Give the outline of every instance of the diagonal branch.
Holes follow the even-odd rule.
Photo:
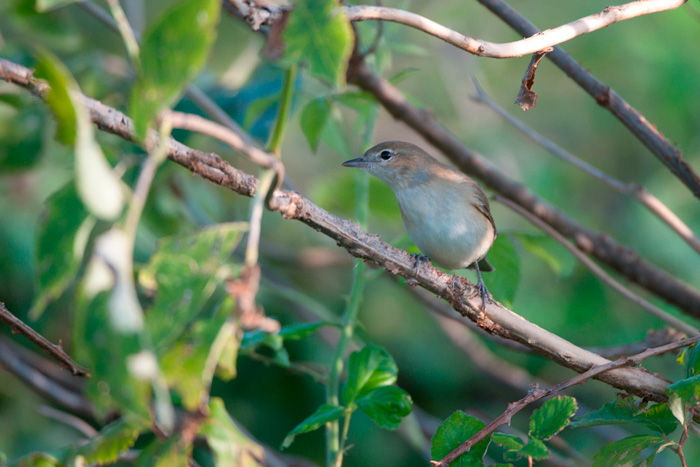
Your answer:
[[[466,147],[440,124],[430,112],[418,108],[411,104],[399,90],[386,80],[373,73],[364,62],[353,59],[348,72],[348,81],[373,95],[393,117],[405,123],[437,148],[461,170],[482,180],[488,187],[532,213],[566,237],[572,239],[581,250],[596,257],[634,282],[695,317],[700,317],[700,294],[688,285],[644,260],[632,249],[615,241],[608,234],[588,229],[538,197],[523,185],[507,177],[483,156]]]
[[[582,372],[595,365],[604,365],[609,361],[537,326],[494,301],[481,311],[481,301],[475,286],[462,277],[455,277],[431,266],[425,265],[416,270],[414,260],[411,255],[384,242],[377,236],[363,231],[357,223],[341,219],[329,213],[297,193],[277,189],[270,199],[269,208],[280,213],[285,219],[295,219],[329,237],[355,257],[370,261],[395,275],[401,276],[447,300],[455,310],[489,332],[525,345],[537,353],[565,367]],[[246,196],[253,196],[258,180],[233,167],[214,154],[197,151],[170,139],[167,156],[201,177]],[[657,401],[667,400],[664,392],[668,381],[641,368],[623,368],[601,374],[597,378],[614,387]],[[91,98],[82,95],[83,104],[89,109],[92,120],[100,128],[130,141],[134,140],[133,122],[126,115]],[[0,58],[0,78],[21,86],[43,98],[49,86],[33,77],[31,70]],[[252,147],[244,146],[242,152],[253,151]],[[465,290],[464,294],[457,294],[454,290]],[[154,131],[148,138],[158,138]]]
[[[56,345],[51,342],[14,315],[8,310],[3,302],[0,302],[0,320],[6,323],[11,328],[13,333],[17,333],[21,334],[48,353],[53,358],[63,365],[63,367],[69,369],[73,375],[83,377],[90,377],[89,371],[75,362],[63,349],[60,343]]]
[[[512,58],[532,54],[590,32],[595,31],[619,22],[641,16],[674,9],[683,5],[688,0],[640,0],[617,6],[609,6],[599,13],[593,14],[558,27],[533,34],[525,39],[506,43],[495,43],[469,37],[422,16],[405,10],[378,6],[359,5],[343,7],[349,21],[381,20],[395,22],[415,28],[477,56],[496,58]]]
[[[637,110],[624,100],[612,89],[597,79],[578,62],[559,47],[554,47],[554,51],[546,56],[557,66],[595,99],[598,104],[607,109],[621,121],[671,172],[685,184],[696,197],[700,198],[700,178],[684,158],[681,152],[667,139]],[[483,5],[523,36],[532,36],[540,30],[503,0],[477,0]]]

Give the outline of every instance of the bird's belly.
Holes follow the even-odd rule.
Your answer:
[[[414,210],[410,213],[402,212],[404,224],[410,237],[423,254],[427,255],[435,264],[450,270],[465,268],[484,256],[490,247],[494,239],[494,233],[488,220],[474,208],[474,212],[453,217],[446,215],[451,213],[451,209],[441,209],[421,211]],[[470,223],[469,218],[477,220]]]

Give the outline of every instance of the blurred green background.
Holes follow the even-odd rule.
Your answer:
[[[371,59],[385,65],[384,77],[411,70],[397,86],[416,103],[429,109],[444,126],[510,176],[584,225],[602,231],[637,250],[645,259],[699,289],[698,257],[684,242],[631,198],[620,195],[532,143],[484,106],[471,101],[473,74],[493,99],[545,136],[614,177],[643,185],[698,233],[700,228],[697,200],[627,129],[546,59],[538,69],[534,90],[540,94],[537,108],[524,113],[512,103],[530,57],[502,60],[475,57],[403,25],[386,24],[377,54]],[[567,42],[563,48],[638,110],[683,152],[690,165],[700,170],[700,59],[693,44],[700,44],[700,24],[695,3],[676,10],[626,21]],[[427,420],[442,420],[458,409],[482,417],[494,417],[525,393],[484,372],[455,342],[403,282],[381,272],[372,274],[360,310],[361,340],[386,347],[399,364],[399,386],[408,391]],[[53,139],[55,125],[45,106],[26,92],[0,82],[0,301],[25,321],[35,295],[35,241],[46,199],[72,177],[72,153]],[[527,319],[583,347],[614,346],[643,340],[648,331],[664,325],[610,289],[515,214],[495,202],[491,209],[499,229],[516,247],[521,271],[512,309]],[[43,15],[32,12],[32,1],[12,0],[0,4],[0,55],[31,67],[34,47],[49,48],[69,67],[84,93],[124,111],[133,77],[119,37],[76,4]],[[268,315],[285,324],[318,319],[308,313],[307,300],[337,316],[342,312],[351,282],[352,259],[329,239],[302,224],[266,212],[263,222],[261,262],[265,278],[258,299]],[[222,12],[216,45],[198,84],[253,135],[264,142],[271,127],[284,71],[259,53],[265,40],[241,21]],[[293,186],[326,210],[344,218],[353,218],[355,173],[340,167],[340,162],[363,152],[362,138],[353,124],[354,112],[337,107],[341,139],[327,134],[314,155],[298,125],[300,110],[310,100],[332,91],[302,72],[297,83],[292,119],[281,154]],[[323,401],[323,387],[310,379],[241,356],[236,380],[216,383],[212,393],[223,398],[232,416],[262,442],[277,448],[286,434]],[[248,219],[249,200],[202,180],[173,163],[166,163],[157,174],[137,237],[136,260],[147,261],[158,238],[215,223]],[[79,434],[39,414],[35,408],[43,402],[7,372],[0,373],[0,448],[11,460],[35,450],[52,450],[79,439]],[[378,429],[365,415],[356,415],[350,430],[350,445],[344,465],[427,465],[423,455],[398,434]],[[478,3],[447,0],[439,2],[384,1],[385,5],[411,10],[471,36],[502,43],[519,37]],[[410,247],[394,198],[387,186],[371,179],[369,231],[400,247]],[[559,382],[573,373],[541,358],[508,349],[465,331],[458,323],[450,322],[451,333],[481,342],[490,355],[528,371],[533,381]],[[512,1],[512,5],[543,30],[604,9],[607,3],[599,1],[559,3],[555,9],[550,2]],[[53,342],[61,340],[70,352],[72,303],[66,298],[53,303],[33,326]],[[568,429],[562,435],[588,462],[604,443],[626,436],[620,430]],[[109,135],[99,134],[112,164],[125,164],[125,181],[132,186],[142,151]],[[291,360],[327,365],[333,350],[321,335],[289,346]],[[407,140],[439,153],[381,109],[373,141]],[[196,148],[217,153],[253,175],[258,171],[247,160],[208,138],[181,133],[175,136]],[[615,391],[599,382],[591,382],[568,392],[589,410],[613,399]],[[287,452],[324,462],[323,432],[300,436]],[[673,356],[663,356],[645,365],[673,380],[683,375]],[[524,247],[521,236],[530,235],[557,260],[559,271]],[[145,25],[172,1],[143,1]],[[700,443],[693,439],[685,446],[689,465],[700,461]],[[373,38],[376,23],[357,24],[367,43]],[[514,428],[527,432],[527,415],[513,419]],[[640,290],[641,294],[676,316],[678,311]],[[185,98],[177,108],[192,112],[197,107]],[[663,454],[658,465],[677,465],[677,460]],[[306,296],[301,302],[284,295],[292,289]],[[325,332],[332,341],[337,332]]]

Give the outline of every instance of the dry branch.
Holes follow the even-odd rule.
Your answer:
[[[683,5],[688,0],[640,0],[617,6],[609,6],[599,13],[588,16],[558,27],[541,32],[533,33],[530,37],[517,41],[506,43],[495,43],[469,37],[422,16],[408,11],[385,7],[361,5],[344,7],[345,12],[350,21],[380,20],[400,23],[422,31],[477,56],[496,58],[510,58],[533,54],[555,45],[622,21],[645,15],[674,9]]]
[[[297,193],[277,189],[270,200],[269,207],[286,218],[298,220],[333,239],[353,256],[370,261],[392,273],[406,278],[441,297],[446,297],[454,309],[491,333],[522,343],[537,353],[575,371],[584,372],[593,366],[608,364],[608,360],[585,350],[533,324],[497,303],[491,303],[482,311],[478,311],[481,305],[475,286],[464,279],[447,274],[431,266],[425,265],[416,270],[412,256],[381,241],[380,237],[364,232],[357,223],[341,219],[329,213]],[[201,177],[246,196],[253,195],[257,182],[255,178],[233,167],[214,154],[197,151],[170,139],[167,156]],[[639,396],[658,401],[666,401],[664,392],[668,381],[641,368],[622,368],[599,375],[601,381]],[[86,96],[82,96],[83,104],[89,109],[92,120],[102,129],[132,141],[134,137],[133,122],[120,112]],[[0,58],[0,78],[26,88],[43,98],[48,88],[47,84],[33,78],[31,70]],[[454,290],[464,290],[464,294],[456,294]],[[244,147],[243,152],[250,151],[254,148]],[[158,138],[153,132],[148,138]]]

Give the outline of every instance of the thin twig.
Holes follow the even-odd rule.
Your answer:
[[[636,109],[623,99],[611,88],[595,78],[584,66],[559,47],[554,47],[554,51],[546,56],[583,89],[591,95],[599,105],[607,109],[621,121],[671,172],[685,184],[696,197],[700,198],[700,177],[685,159],[680,151],[648,120]],[[541,34],[540,30],[512,7],[503,0],[477,0],[524,37],[528,37]]]
[[[456,278],[426,264],[417,273],[411,255],[384,242],[376,235],[366,233],[355,223],[334,216],[297,193],[277,189],[273,194],[269,208],[280,213],[287,219],[295,219],[329,237],[355,257],[367,260],[387,270],[392,274],[412,279],[414,283],[442,297],[448,297],[454,309],[489,332],[518,342],[561,365],[579,371],[585,371],[593,365],[604,364],[607,360],[576,346],[562,338],[544,330],[495,302],[487,305],[486,309],[479,312],[481,301],[476,299],[475,286],[462,278]],[[168,157],[203,178],[245,196],[253,196],[259,180],[229,165],[215,154],[197,151],[171,139],[168,148]],[[667,381],[642,369],[617,369],[598,377],[613,386],[655,401],[665,401]],[[91,98],[82,95],[81,100],[88,110],[94,123],[101,129],[131,141],[135,140],[133,122],[124,114]],[[0,58],[0,77],[23,87],[43,98],[49,89],[47,84],[34,78],[29,69]],[[455,280],[459,282],[459,289],[466,291],[463,296],[454,295]],[[152,130],[146,138],[155,144],[157,136]]]
[[[82,419],[69,413],[42,404],[38,406],[37,411],[42,415],[46,417],[60,422],[75,429],[86,437],[91,438],[97,435],[98,431],[88,423]]]
[[[542,230],[563,246],[598,277],[616,291],[651,314],[660,319],[670,326],[684,333],[689,336],[694,336],[698,335],[698,329],[673,316],[665,311],[657,307],[625,287],[608,274],[581,251],[565,239],[562,235],[538,218],[511,201],[497,195],[493,199],[500,202],[532,223]]]
[[[615,23],[641,16],[674,9],[683,5],[688,0],[647,0],[632,2],[618,6],[609,6],[599,13],[591,15],[518,41],[506,43],[497,43],[471,38],[424,17],[408,11],[378,6],[359,5],[343,7],[349,21],[381,20],[400,23],[417,29],[443,40],[448,43],[477,56],[497,58],[507,58],[518,57],[535,53],[547,48],[567,41],[579,36],[611,25]]]
[[[567,388],[584,383],[594,377],[614,369],[636,366],[646,359],[664,354],[691,345],[700,340],[700,336],[650,349],[630,357],[623,357],[615,361],[606,364],[593,366],[587,371],[545,390],[537,388],[533,390],[526,396],[520,400],[509,405],[505,412],[438,462],[434,467],[445,467],[480,441],[484,439],[499,426],[510,423],[512,416],[533,402],[558,393]]]
[[[89,371],[75,362],[63,349],[60,343],[57,345],[52,344],[49,340],[34,330],[14,315],[8,310],[3,302],[0,302],[0,320],[6,323],[12,329],[13,333],[17,333],[21,334],[41,348],[45,350],[49,355],[62,364],[63,367],[69,369],[73,375],[83,377],[90,377]]]
[[[633,197],[648,209],[652,213],[674,230],[691,248],[700,254],[700,240],[685,223],[662,202],[643,187],[636,184],[623,182],[601,171],[545,137],[508,112],[491,98],[486,93],[476,79],[472,75],[471,79],[477,94],[472,99],[489,107],[505,120],[533,141],[548,150],[553,154],[575,166],[591,176],[603,182],[616,191]]]

